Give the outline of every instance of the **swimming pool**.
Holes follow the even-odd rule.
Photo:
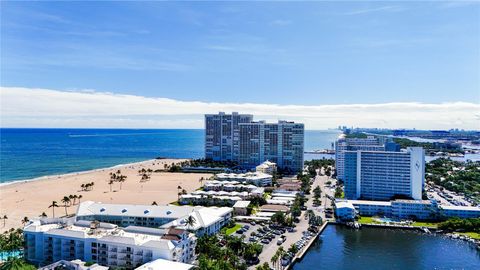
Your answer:
[[[400,221],[395,219],[384,217],[380,218],[373,218],[377,221],[385,223],[390,222],[398,222]]]
[[[0,254],[0,261],[6,261],[8,258],[13,257],[17,257],[15,258],[22,257],[23,255],[23,250],[16,250],[14,251],[8,251],[10,252],[5,251],[1,251]]]

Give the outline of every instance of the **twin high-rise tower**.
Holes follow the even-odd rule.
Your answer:
[[[253,115],[236,113],[228,114],[221,112],[217,114],[209,114],[205,115],[205,158],[217,161],[236,161],[242,168],[250,169],[267,160],[277,163],[278,167],[293,173],[303,170],[304,134],[304,125],[300,123],[281,121],[277,123],[267,123],[263,121],[253,122]]]

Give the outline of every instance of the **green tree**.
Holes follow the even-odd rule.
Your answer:
[[[53,210],[57,207],[59,207],[56,201],[52,201],[51,205],[48,206],[48,208],[52,208],[52,217],[55,218],[55,210]]]
[[[196,222],[196,219],[191,215],[189,215],[185,222],[186,226],[187,224],[187,229],[192,229]]]
[[[27,263],[21,258],[14,257],[10,257],[1,265],[0,266],[0,270],[34,270],[37,268]]]
[[[70,200],[68,196],[64,196],[62,200],[60,201],[64,203],[65,213],[65,215],[68,215],[67,210],[68,205],[70,202]]]

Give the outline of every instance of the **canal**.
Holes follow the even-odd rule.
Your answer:
[[[365,227],[360,230],[355,230],[341,226],[329,225],[313,245],[301,261],[296,263],[292,269],[297,270],[327,269],[332,270],[354,270],[397,269],[406,270],[441,269],[480,269],[480,252],[472,245],[464,241],[451,239],[441,236],[429,235],[411,231],[394,229],[372,228]]]

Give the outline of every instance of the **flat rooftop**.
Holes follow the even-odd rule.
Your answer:
[[[164,206],[142,205],[120,204],[112,204],[90,201],[86,201],[79,204],[76,215],[81,216],[101,215],[104,216],[124,216],[147,217],[156,217],[176,219],[187,215],[196,209],[202,207],[180,206],[170,205]]]
[[[163,259],[157,259],[155,260],[147,263],[135,269],[136,270],[158,270],[162,269],[167,270],[188,270],[193,268],[194,266],[192,265],[179,262],[175,262]]]
[[[47,235],[58,236],[62,236],[74,238],[95,238],[106,242],[142,246],[146,245],[164,249],[171,249],[175,246],[170,240],[161,239],[165,232],[164,230],[158,229],[139,227],[128,227],[124,229],[119,228],[115,225],[106,223],[100,223],[111,225],[109,226],[102,226],[95,228],[90,227],[91,222],[87,222],[83,221],[72,224],[55,223],[47,224],[41,224],[41,220],[36,220],[26,226],[24,230],[27,232],[42,232]]]

